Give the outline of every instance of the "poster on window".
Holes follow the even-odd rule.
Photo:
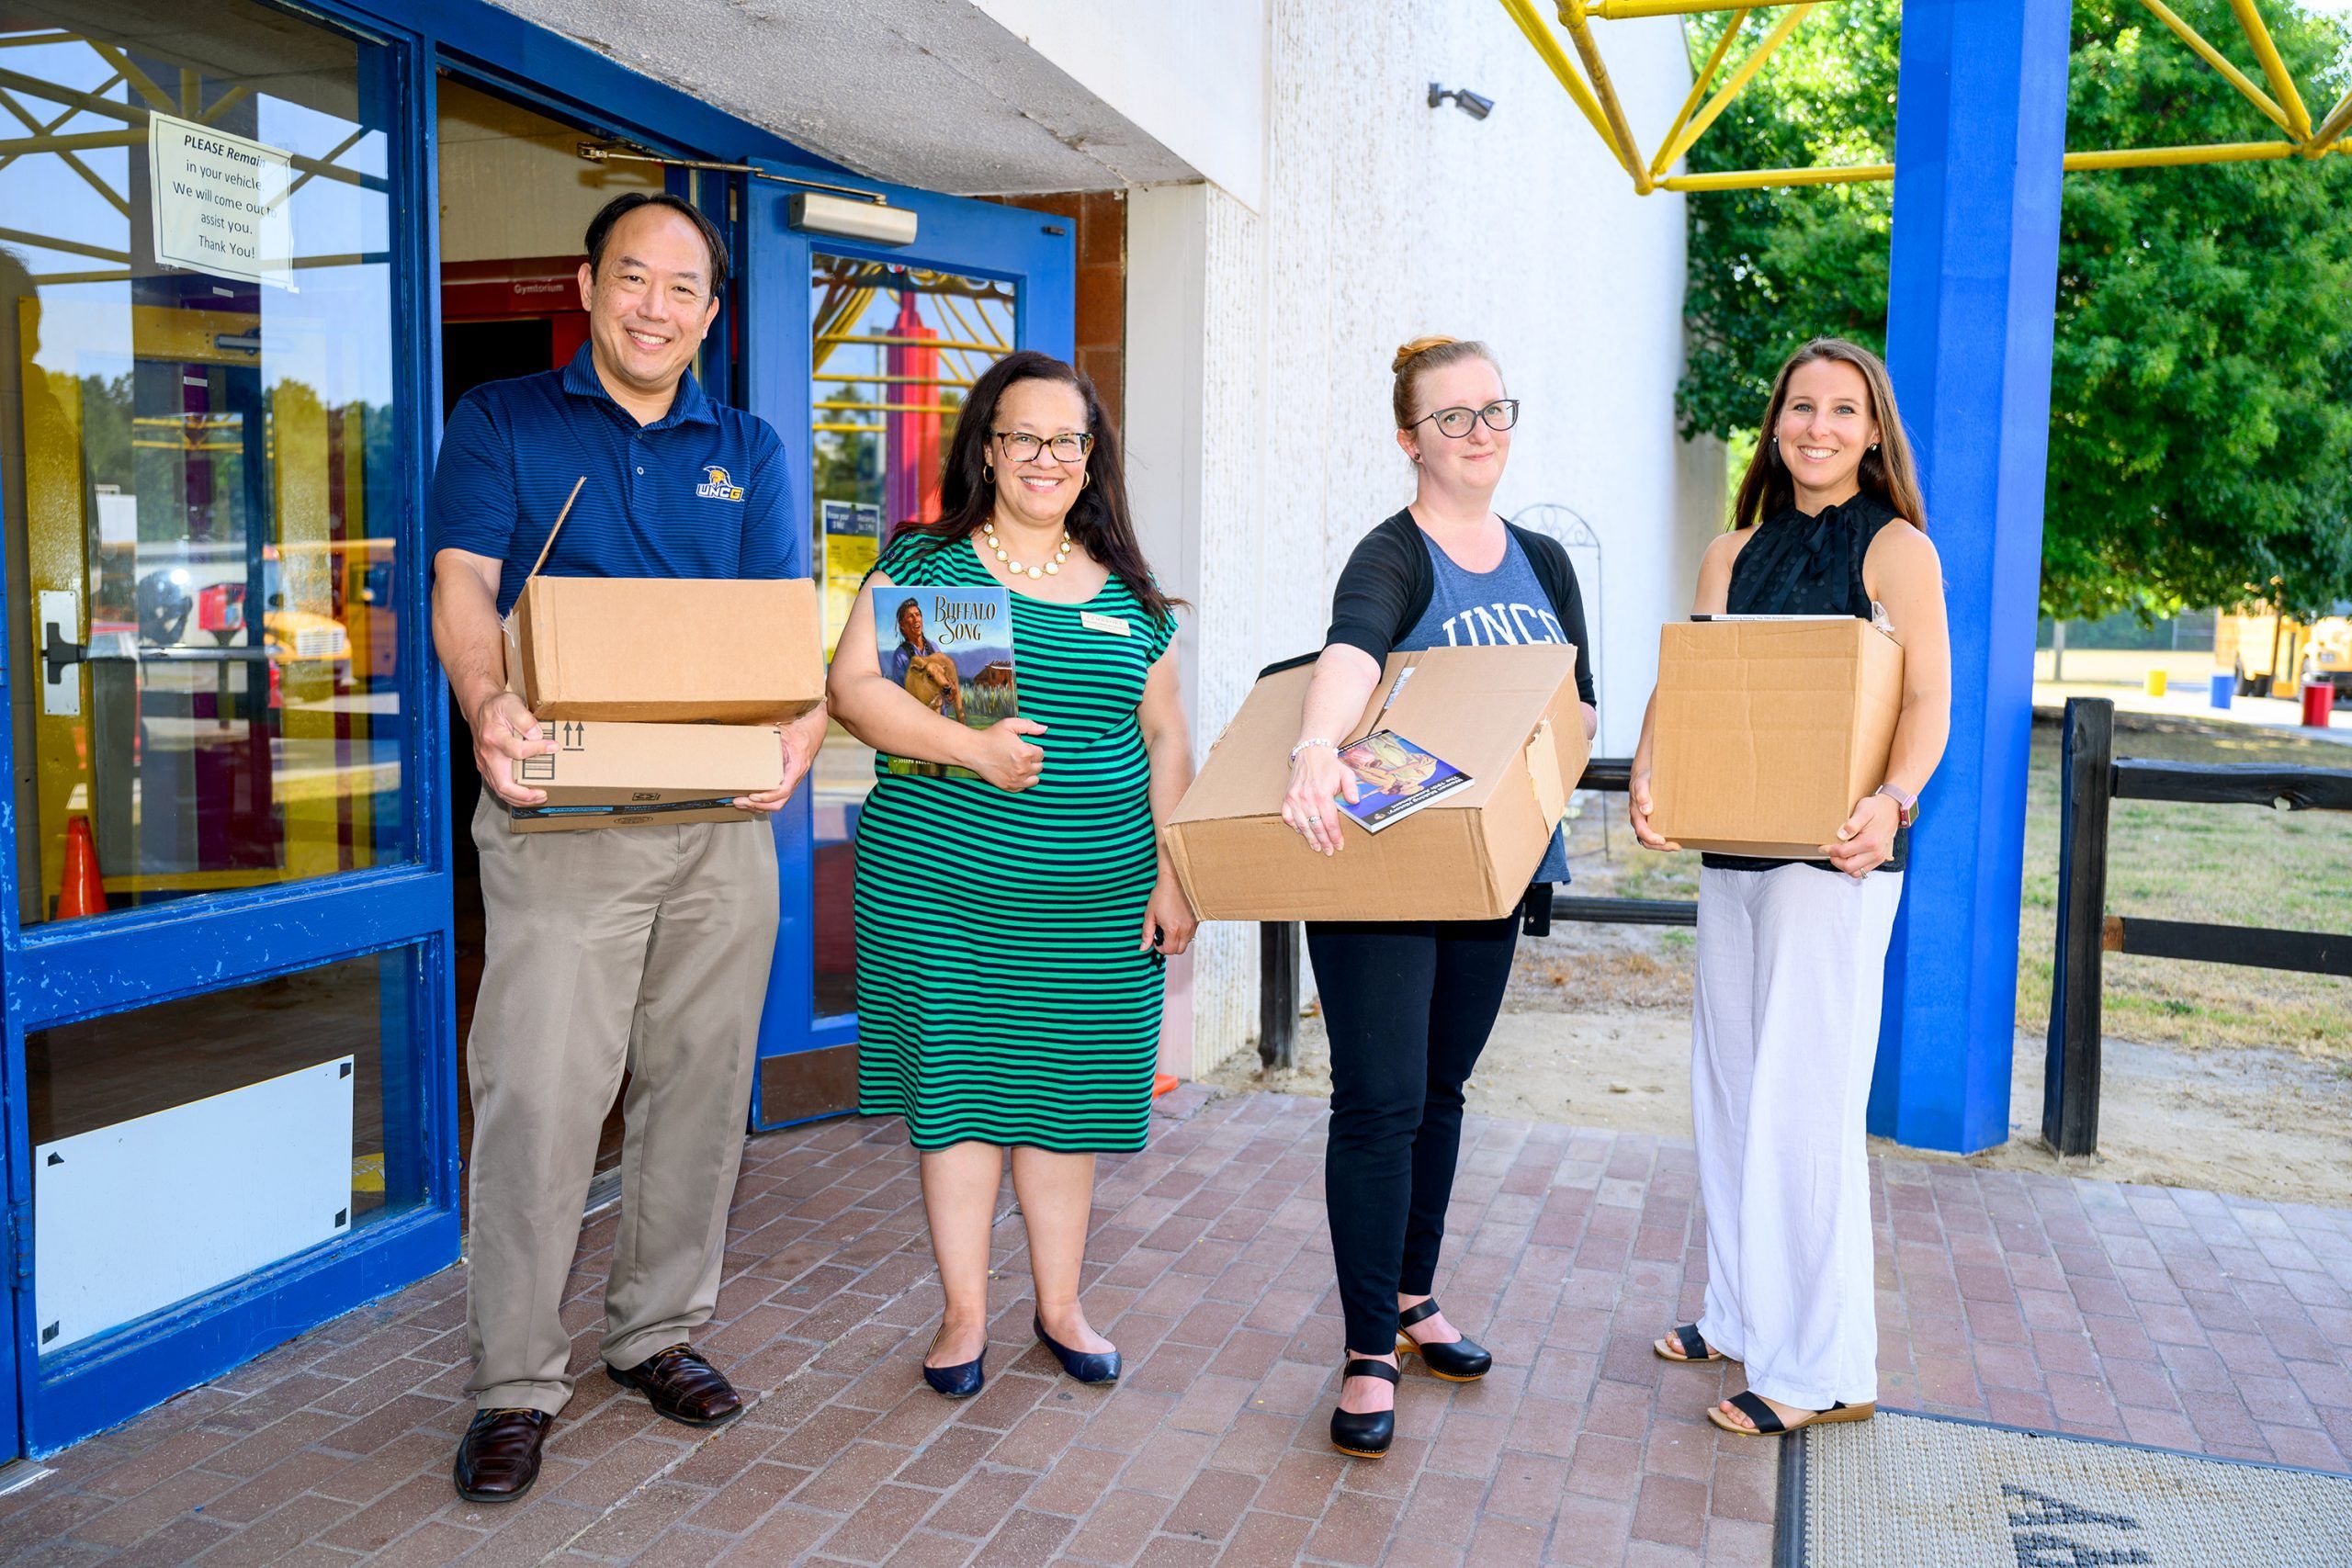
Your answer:
[[[293,239],[289,199],[293,176],[289,152],[195,122],[158,113],[149,116],[148,154],[154,250],[157,262],[237,281],[266,284],[292,291]]]
[[[881,510],[877,505],[826,499],[820,503],[823,554],[822,564],[827,615],[826,645],[829,649],[837,640],[865,577],[876,563],[879,546]]]

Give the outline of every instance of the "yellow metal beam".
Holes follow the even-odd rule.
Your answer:
[[[2142,0],[2143,5],[2214,70],[2281,129],[2293,134],[2288,116],[2276,102],[2225,57],[2191,25],[2161,0]]]
[[[1891,181],[1894,175],[1893,164],[1861,165],[1733,171],[1670,176],[1659,182],[1664,188],[1674,191],[1697,192]]]
[[[1600,105],[1547,26],[1535,12],[1531,0],[1500,0],[1500,4],[1531,44],[1630,177],[1634,170],[1617,145]]]
[[[1602,19],[1628,19],[1670,16],[1758,10],[1804,2],[1800,0],[1588,0],[1588,15]]]
[[[2064,156],[2064,169],[2071,173],[2132,168],[2181,166],[2251,161],[2283,161],[2305,151],[2294,142],[2272,141],[2073,152]],[[1844,166],[1730,171],[1671,176],[1659,182],[1663,188],[1684,193],[1890,181],[1895,173],[1891,163]],[[2352,146],[2339,143],[2329,152],[2352,153]]]
[[[2304,148],[2305,155],[2315,157],[2330,150],[2343,151],[2338,141],[2347,129],[2352,129],[2352,91],[2348,91],[2313,130]]]
[[[2065,155],[2064,165],[2068,173],[2112,169],[2181,166],[2239,162],[2281,160],[2296,156],[2302,149],[2294,142],[2271,141],[2070,152]]]
[[[1702,100],[1746,22],[1747,12],[1742,11],[1733,15],[1701,71],[1696,73],[1690,89],[1674,119],[1661,141],[1658,152],[1650,168],[1653,178],[1661,177],[1670,164],[1668,153]]]
[[[2256,0],[2231,0],[2233,10],[2262,65],[2273,95],[2287,113],[2290,131],[2298,141],[2309,141],[2312,130],[2307,110],[2256,6]]]
[[[1647,195],[1655,186],[1642,159],[1637,143],[1584,15],[1587,0],[1559,0],[1558,9],[1561,21],[1567,28],[1614,138],[1621,163],[1632,173],[1637,195]]]
[[[1673,141],[1661,149],[1660,159],[1667,167],[1684,156],[1706,129],[1713,123],[1772,53],[1815,7],[1814,0],[1794,6],[1778,19],[1746,60],[1734,72],[1732,75]]]

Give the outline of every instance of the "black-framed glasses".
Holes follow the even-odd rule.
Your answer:
[[[1470,433],[1475,422],[1482,420],[1489,428],[1498,432],[1509,431],[1515,424],[1521,405],[1518,399],[1496,400],[1480,409],[1459,406],[1437,410],[1413,423],[1435,422],[1439,430],[1449,438],[1464,438]]]
[[[998,432],[990,433],[1010,460],[1020,463],[1035,460],[1042,451],[1050,450],[1057,460],[1065,463],[1076,463],[1083,460],[1091,450],[1094,438],[1088,433],[1065,433],[1047,438],[1025,432]]]

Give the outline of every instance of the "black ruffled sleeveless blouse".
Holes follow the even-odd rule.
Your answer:
[[[1757,526],[1755,535],[1735,558],[1725,606],[1733,615],[1850,615],[1865,620],[1872,619],[1872,603],[1864,581],[1863,563],[1872,540],[1898,514],[1869,495],[1860,494],[1810,516],[1789,505]],[[1740,870],[1771,870],[1791,861],[1710,852],[1702,856],[1705,866]],[[1889,860],[1879,869],[1900,872],[1907,860],[1908,829],[1898,829]],[[1829,867],[1826,860],[1794,863]]]

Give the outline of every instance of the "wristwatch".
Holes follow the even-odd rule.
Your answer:
[[[1897,805],[1899,827],[1908,829],[1915,825],[1919,814],[1917,795],[1905,793],[1890,784],[1882,784],[1873,794],[1887,797]]]

